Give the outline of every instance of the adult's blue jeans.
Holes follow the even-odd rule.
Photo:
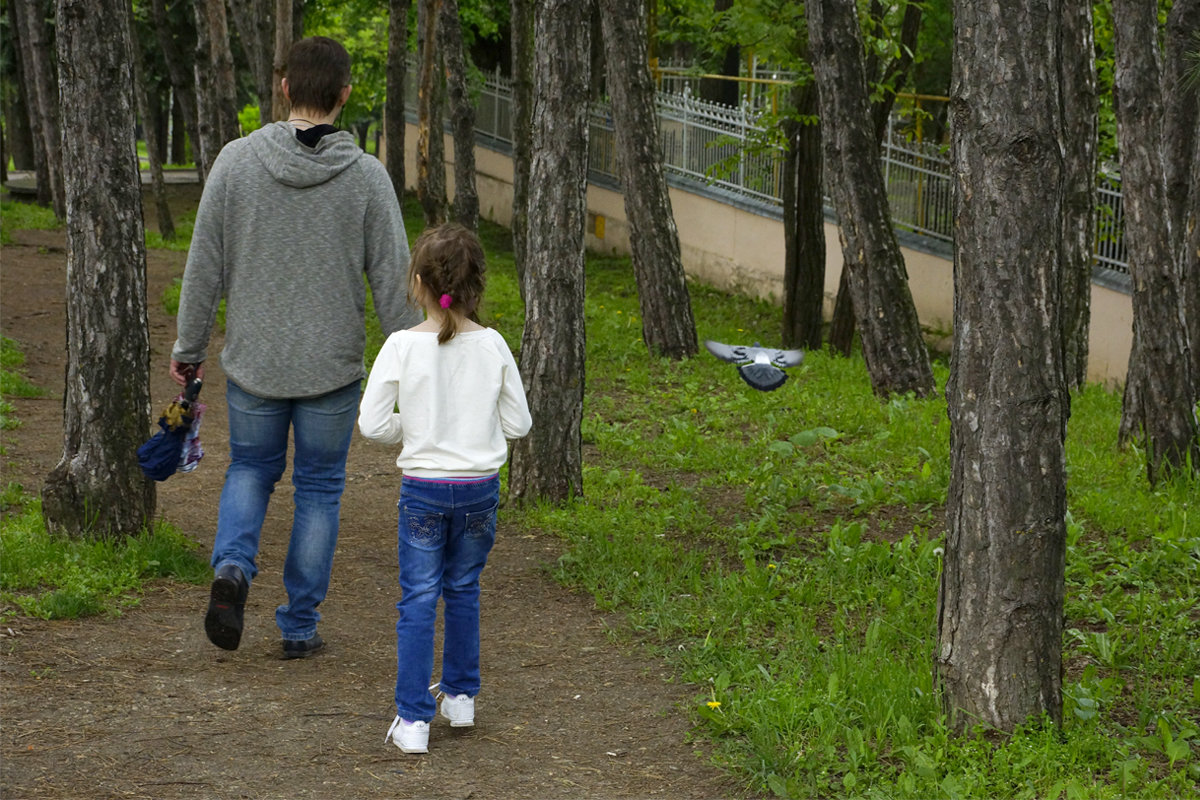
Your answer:
[[[269,499],[286,466],[289,432],[294,432],[292,475],[294,490],[293,522],[284,569],[284,584],[289,601],[276,609],[276,622],[284,640],[305,640],[315,635],[320,615],[316,609],[327,593],[338,533],[341,497],[345,483],[345,466],[361,393],[359,381],[319,397],[299,399],[267,399],[248,393],[229,380],[227,390],[231,461],[222,491],[212,561],[213,568],[229,563],[236,564],[250,582],[257,574],[256,558]]]
[[[448,482],[403,478],[399,503],[398,542],[399,581],[402,594],[397,606],[397,675],[395,699],[398,714],[406,720],[432,721],[437,704],[429,689],[433,669],[436,614],[439,597],[443,600],[444,634],[440,689],[448,695],[477,695],[480,688],[480,576],[495,539],[496,515],[499,497],[499,477],[495,476],[471,482]]]

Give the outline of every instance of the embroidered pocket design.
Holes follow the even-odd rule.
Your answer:
[[[486,538],[494,538],[495,532],[497,505],[484,511],[465,513],[465,536],[473,539]]]
[[[444,534],[443,515],[435,512],[415,510],[405,507],[404,512],[406,524],[408,542],[415,546],[425,548],[435,548],[444,545]]]

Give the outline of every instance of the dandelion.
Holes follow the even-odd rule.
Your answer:
[[[722,702],[715,700],[711,700],[706,703],[707,707],[715,710],[720,708]]]
[[[769,570],[773,570],[777,569],[777,565],[774,563],[770,563],[767,565]]]

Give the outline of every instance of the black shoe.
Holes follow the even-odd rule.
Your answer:
[[[217,569],[210,591],[210,600],[205,620],[205,631],[210,641],[215,645],[226,650],[237,650],[243,630],[244,608],[249,586],[240,568],[234,564],[223,564]]]
[[[324,649],[325,643],[319,634],[314,634],[311,638],[304,640],[282,640],[283,655],[284,659],[306,658]]]

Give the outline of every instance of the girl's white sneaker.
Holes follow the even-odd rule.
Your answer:
[[[422,721],[406,721],[397,714],[388,732],[385,741],[389,740],[405,754],[423,754],[428,752],[429,724]]]
[[[440,707],[441,715],[449,721],[451,727],[469,727],[474,725],[474,698],[463,693],[456,696],[444,695]]]

